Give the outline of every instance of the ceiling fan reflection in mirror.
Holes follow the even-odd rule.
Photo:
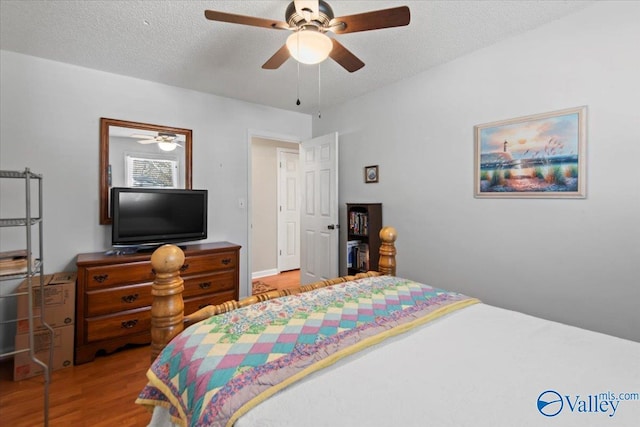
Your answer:
[[[141,144],[149,144],[156,143],[161,150],[166,151],[172,151],[179,147],[184,147],[176,140],[179,136],[173,133],[158,132],[156,136],[152,135],[144,134],[136,134],[129,136],[138,140],[137,142]]]
[[[285,14],[286,22],[256,17],[247,16],[211,10],[205,10],[205,17],[209,20],[282,30],[288,30],[293,31],[284,44],[277,52],[262,65],[262,69],[278,69],[290,56],[302,63],[309,64],[317,64],[330,57],[350,73],[362,68],[365,64],[355,55],[334,38],[326,34],[331,32],[337,35],[388,28],[404,26],[408,25],[410,21],[410,12],[408,7],[404,6],[355,14],[336,18],[330,5],[325,0],[295,0],[288,5]]]

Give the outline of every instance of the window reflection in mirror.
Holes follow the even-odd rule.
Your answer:
[[[101,123],[100,162],[100,224],[111,224],[110,211],[110,188],[115,187],[181,188],[191,188],[191,155],[192,131],[188,129],[102,118]]]

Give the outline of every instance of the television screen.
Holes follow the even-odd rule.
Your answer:
[[[117,187],[111,189],[112,223],[112,242],[113,246],[140,245],[155,245],[207,239],[207,190],[161,189],[139,188],[123,188]]]

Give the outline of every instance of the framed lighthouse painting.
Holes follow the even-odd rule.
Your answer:
[[[480,198],[586,198],[586,106],[562,110],[493,122],[475,126],[475,164],[474,197]]]

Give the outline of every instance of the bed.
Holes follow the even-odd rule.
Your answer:
[[[180,289],[181,250],[172,246],[161,248],[151,257],[156,274],[152,312],[152,365],[147,374],[149,382],[135,402],[153,409],[150,426],[184,425],[193,426],[515,426],[636,426],[640,418],[640,344],[487,305],[474,298],[395,276],[395,230],[389,226],[381,231],[380,271],[338,278],[288,291],[276,291],[205,308],[193,315],[183,316]]]

